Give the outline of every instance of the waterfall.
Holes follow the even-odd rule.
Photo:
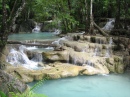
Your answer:
[[[100,54],[100,49],[97,45],[96,48],[94,50],[94,55],[92,56],[99,56]]]
[[[39,53],[35,53],[33,58],[30,60],[26,54],[27,49],[26,46],[21,45],[17,51],[15,48],[13,48],[11,49],[7,57],[7,62],[8,62],[13,65],[16,66],[21,65],[29,69],[37,69],[38,67],[38,63],[43,61],[41,60],[43,59],[41,54]]]
[[[61,33],[61,30],[57,29],[56,28],[54,34],[58,35],[59,34]]]
[[[41,28],[40,24],[36,23],[35,28],[31,31],[34,32],[40,32]]]
[[[89,66],[94,67],[94,64],[89,60],[85,63]]]
[[[97,56],[98,54],[98,48],[96,47],[94,51],[94,56]]]
[[[31,60],[35,62],[42,62],[43,60],[41,53],[38,53],[34,54],[34,56]]]
[[[110,37],[109,42],[110,47],[111,46],[113,42],[112,37]]]
[[[114,25],[115,19],[109,19],[109,20],[106,24],[102,29],[104,30],[111,31],[114,27]]]
[[[107,45],[106,53],[106,57],[110,57],[112,53],[112,46],[113,42],[112,37],[110,37],[108,47]]]

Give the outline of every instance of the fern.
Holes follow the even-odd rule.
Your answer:
[[[10,92],[8,93],[12,96],[10,97],[48,97],[46,95],[42,94],[37,94],[32,91],[43,84],[43,82],[48,78],[44,79],[38,82],[29,90],[24,93],[21,93],[17,91],[18,93]],[[1,91],[0,92],[0,97],[8,97],[6,94]]]
[[[4,94],[6,93],[3,93],[1,90],[0,93],[0,97],[8,97]]]

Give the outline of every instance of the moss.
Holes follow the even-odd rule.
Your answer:
[[[0,39],[0,47],[4,47],[7,43],[6,41],[1,41]]]
[[[109,63],[110,63],[110,62],[109,58],[106,58],[106,62]]]
[[[91,42],[95,43],[96,42],[96,38],[93,36],[90,38]]]
[[[119,62],[116,62],[115,65],[115,69],[116,73],[124,73],[124,65]]]
[[[106,46],[104,45],[102,45],[102,49],[106,49]]]
[[[109,43],[110,38],[108,37],[106,37],[107,42]]]
[[[114,60],[115,62],[119,62],[119,58],[118,57],[114,57]]]
[[[114,52],[115,51],[118,51],[122,49],[120,48],[122,48],[120,44],[117,44],[117,45],[113,47]]]
[[[74,37],[73,35],[73,38],[76,42],[77,41],[81,38],[80,37],[79,35],[75,35]]]

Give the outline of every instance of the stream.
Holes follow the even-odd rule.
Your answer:
[[[129,97],[130,93],[130,71],[123,74],[115,74],[103,75],[85,76],[80,76],[72,78],[67,78],[55,80],[48,80],[44,81],[42,85],[35,89],[34,90],[35,93],[39,93],[47,95],[47,97]],[[36,82],[33,82],[28,84],[29,86],[33,86]]]
[[[123,74],[116,74],[102,75],[84,76],[79,76],[71,78],[66,78],[54,80],[45,80],[42,85],[41,85],[33,90],[35,91],[33,92],[47,95],[47,97],[129,97],[130,93],[130,71],[128,71]],[[26,41],[33,40],[33,42],[35,42],[34,40],[49,40],[53,41],[57,39],[58,39],[58,37],[51,33],[32,33],[30,34],[13,34],[9,36],[9,40]],[[32,60],[26,58],[21,57],[21,58],[18,63],[22,63],[26,65],[24,66],[28,68],[33,67],[27,64],[30,62],[40,62],[38,61],[33,61],[38,58],[36,58]],[[45,48],[30,47],[26,47],[26,49],[27,49],[38,52],[39,50],[41,54],[41,52],[47,50],[45,51],[53,50],[51,47]],[[11,56],[14,55],[14,56],[13,60],[11,57],[10,62],[12,62],[13,64],[16,55],[14,54],[18,53],[22,56],[24,55],[23,48],[21,52],[21,49],[18,50],[13,48]],[[31,87],[38,82],[33,82],[28,84]],[[111,41],[109,44],[111,45]],[[97,51],[97,49],[94,50]],[[97,55],[96,53],[95,56]],[[34,67],[35,69],[35,64]]]

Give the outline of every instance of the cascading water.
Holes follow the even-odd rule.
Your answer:
[[[59,34],[61,33],[61,30],[57,29],[56,28],[54,34],[58,35]]]
[[[34,32],[40,32],[41,28],[41,27],[37,22],[35,26],[35,28],[31,31]]]
[[[111,36],[109,40],[109,45],[107,46],[106,53],[106,57],[110,57],[112,53],[112,47],[113,41]]]
[[[67,39],[64,37],[63,37],[51,43],[54,45],[58,47],[61,47],[63,45],[62,41],[66,41]]]
[[[83,48],[82,52],[85,53],[85,52],[89,53],[89,46],[87,44],[85,48]]]
[[[94,52],[94,56],[99,56],[100,54],[99,47],[96,47]]]
[[[89,60],[85,63],[87,63],[87,65],[94,67],[94,64]]]
[[[111,31],[114,27],[114,25],[115,19],[109,19],[109,20],[106,24],[102,29],[104,30]]]
[[[34,56],[31,60],[35,62],[42,62],[43,60],[42,55],[40,53],[36,53],[35,55],[34,53]]]
[[[38,63],[41,62],[42,62],[42,55],[39,53],[34,54],[34,56],[31,61],[25,53],[27,50],[28,49],[24,46],[22,44],[19,48],[19,50],[13,49],[10,50],[10,52],[7,57],[7,62],[9,62],[11,64],[16,66],[21,65],[29,69],[38,69]]]

